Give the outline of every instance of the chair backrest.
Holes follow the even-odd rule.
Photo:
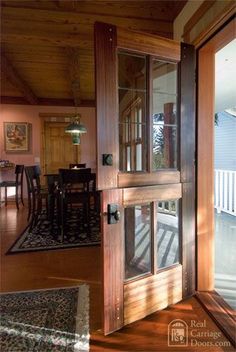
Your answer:
[[[72,163],[68,165],[70,166],[69,167],[70,169],[75,168],[86,168],[86,163]]]
[[[91,174],[91,168],[83,168],[83,169],[76,170],[78,169],[59,169],[59,179],[62,184],[73,184],[78,183],[78,179],[79,175],[84,174]]]
[[[37,165],[33,165],[35,166],[26,166],[25,169],[27,184],[28,192],[32,193],[39,192],[40,192],[41,186],[40,181],[40,177],[41,171],[39,166]]]
[[[23,182],[24,166],[25,165],[16,165],[15,167],[16,183],[20,183],[22,186]]]
[[[96,187],[96,175],[95,173],[91,173],[91,168],[90,170],[89,168],[90,172],[80,172],[83,170],[77,170],[59,169],[59,179],[60,187],[63,188],[69,188],[74,186],[72,185],[82,185],[82,187],[78,187],[77,186],[78,190],[89,191],[95,191]],[[89,169],[84,169],[87,170]]]

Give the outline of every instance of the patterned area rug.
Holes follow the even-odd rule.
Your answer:
[[[3,294],[0,296],[1,300],[1,324],[0,331],[1,335],[0,344],[2,352],[58,352],[89,351],[89,290],[87,285],[80,285],[82,286],[72,288],[32,291],[17,293]]]
[[[55,219],[53,225],[47,220],[45,212],[42,214],[37,226],[30,231],[27,227],[8,251],[7,254],[19,253],[33,251],[56,249],[70,248],[83,246],[96,245],[100,244],[101,235],[100,230],[100,217],[98,213],[94,211],[91,212],[90,223],[90,229],[89,233],[86,225],[83,221],[83,213],[81,208],[74,208],[68,212],[67,224],[63,238],[62,238]]]

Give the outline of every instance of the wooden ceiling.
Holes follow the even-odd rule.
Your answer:
[[[187,1],[180,0],[176,1],[106,1],[98,0],[94,1],[86,0],[82,1],[58,0],[47,1],[43,0],[30,0],[26,1],[2,0],[1,5],[1,91],[2,102],[53,105],[62,105],[93,106],[95,97],[94,74],[93,29],[95,21],[110,23],[124,28],[146,32],[169,38],[173,38],[173,22]]]

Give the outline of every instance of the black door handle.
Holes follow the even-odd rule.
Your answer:
[[[119,210],[119,206],[116,204],[108,204],[107,210],[108,216],[108,224],[115,224],[120,220],[121,216],[121,212]]]
[[[113,213],[112,214],[117,222],[118,220],[119,222],[121,215],[121,214],[119,210],[117,210]]]

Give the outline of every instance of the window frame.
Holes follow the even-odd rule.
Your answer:
[[[120,138],[119,141],[119,163],[118,180],[120,175],[124,180],[125,175],[134,174],[141,174],[145,177],[151,174],[157,174],[161,172],[163,178],[163,173],[167,173],[167,179],[169,173],[179,173],[180,171],[180,98],[180,62],[176,60],[167,59],[159,58],[158,56],[141,54],[131,50],[118,49],[117,54],[118,67],[119,63],[119,54],[131,55],[134,56],[146,56],[146,90],[145,109],[146,115],[145,124],[141,124],[146,126],[146,132],[142,134],[145,135],[146,139],[146,147],[144,147],[146,158],[142,158],[142,171],[135,171],[132,167],[136,166],[136,149],[134,150],[134,154],[132,157],[132,145],[131,148],[131,171],[121,170],[120,167],[120,153],[121,155]],[[160,168],[156,170],[153,170],[153,116],[153,60],[159,61],[165,63],[175,64],[177,69],[176,86],[176,125],[172,126],[176,128],[176,168]],[[122,115],[133,106],[133,101],[127,108],[122,114]],[[126,152],[125,157],[123,161],[122,160],[122,165],[127,165]],[[119,85],[116,93],[119,94]],[[119,132],[120,130],[120,118],[119,119]],[[120,110],[118,115],[120,116]],[[138,143],[132,143],[135,144],[140,144]],[[178,175],[176,174],[177,179]]]

